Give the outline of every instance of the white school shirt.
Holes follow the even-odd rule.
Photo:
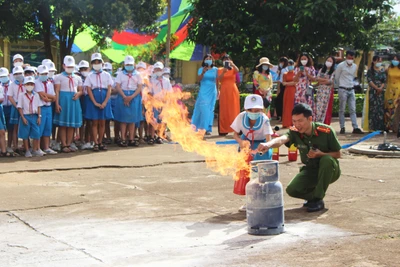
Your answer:
[[[35,82],[35,92],[39,93],[40,92],[44,92],[51,95],[56,96],[53,83],[50,81],[43,82],[38,79]],[[43,107],[44,106],[51,106],[51,102],[46,102],[42,100],[41,99]],[[45,86],[46,84],[46,88]]]
[[[73,75],[67,76],[63,73],[54,77],[54,84],[56,85],[60,85],[60,91],[65,92],[74,92],[74,93],[78,92],[78,86],[82,86],[82,78],[77,75]]]
[[[172,92],[172,87],[170,83],[170,80],[164,77],[159,78],[151,77],[150,82],[150,86],[149,91],[151,94],[152,92],[154,96],[162,92],[162,91],[171,92]]]
[[[8,98],[8,97],[4,95],[4,89],[2,85],[0,83],[0,100],[2,100],[3,102],[0,103],[0,105],[2,105],[4,101],[4,100]]]
[[[2,104],[4,106],[10,106],[12,105],[8,98],[8,93],[10,86],[13,83],[10,81],[6,84],[2,84],[3,91],[2,96],[4,96],[4,98]]]
[[[113,85],[113,81],[111,76],[108,72],[104,71],[100,72],[91,72],[85,79],[84,86],[91,87],[92,90],[101,88],[106,89],[108,89],[108,86],[112,86]]]
[[[117,75],[115,82],[119,84],[120,84],[122,90],[128,90],[133,91],[137,90],[138,86],[139,85],[143,84],[143,81],[141,75],[136,71],[130,74],[124,70]]]
[[[22,108],[23,114],[38,114],[38,107],[42,107],[42,102],[38,93],[32,92],[32,93],[29,97],[28,93],[24,93],[19,95],[18,100],[17,108]]]
[[[259,119],[258,119],[253,127],[254,131],[253,133],[254,135],[254,140],[257,141],[265,140],[265,136],[268,135],[272,135],[273,133],[270,123],[269,118],[263,113],[262,113]],[[245,136],[249,133],[250,129],[249,120],[247,116],[247,112],[245,111],[243,112],[242,112],[236,117],[234,121],[230,126],[234,131],[238,133],[241,131]],[[250,134],[246,137],[251,141],[252,139],[252,134]]]
[[[18,102],[19,95],[25,93],[25,89],[24,86],[17,81],[16,81],[12,83],[11,82],[9,86],[7,95],[12,97],[16,103],[17,102]]]

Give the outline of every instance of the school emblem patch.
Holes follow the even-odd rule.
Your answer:
[[[256,97],[252,97],[251,100],[253,102],[257,101],[256,100]]]

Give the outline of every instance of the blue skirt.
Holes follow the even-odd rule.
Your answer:
[[[86,104],[85,118],[89,120],[109,120],[113,119],[113,115],[111,107],[111,101],[109,100],[106,105],[105,109],[101,109],[95,106],[93,102],[91,101],[89,95]],[[96,102],[100,104],[102,104],[106,98],[108,89],[103,88],[99,89],[100,88],[94,88],[96,89],[92,89],[93,96]]]
[[[0,130],[6,130],[6,122],[3,109],[3,107],[0,103]]]
[[[61,113],[55,112],[54,116],[53,123],[59,126],[66,127],[79,128],[82,124],[82,112],[80,103],[79,99],[77,100],[73,100],[74,92],[69,92],[61,91],[59,97],[59,104],[61,107]]]
[[[206,132],[212,132],[212,128],[214,120],[214,107],[215,109],[217,91],[215,89],[211,95],[207,95],[201,94],[201,96],[199,92],[199,95],[196,101],[192,117],[192,121],[191,123],[196,126],[196,130],[206,130]]]
[[[13,106],[11,107],[10,120],[10,124],[17,125],[19,122],[20,115],[18,111],[18,109]]]
[[[142,110],[142,98],[139,93],[135,98],[132,99],[129,106],[125,106],[124,104],[124,100],[120,94],[116,99],[115,114],[115,120],[122,123],[138,123],[144,119],[143,117]],[[135,91],[127,90],[123,90],[123,91],[126,96],[130,96],[134,94]]]
[[[257,152],[254,156],[253,154],[253,160],[271,160],[272,158],[272,148],[270,148],[267,152],[262,155],[261,155],[258,153]],[[254,140],[253,146],[252,144],[250,149],[255,150],[258,148],[259,144],[266,142],[266,140]],[[247,139],[243,134],[241,137],[242,140],[248,140],[250,143],[251,145],[251,140]],[[240,152],[240,147],[239,150]]]

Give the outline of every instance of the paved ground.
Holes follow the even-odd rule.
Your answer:
[[[1,159],[0,182],[0,266],[367,266],[399,266],[400,236],[400,170],[399,159],[374,158],[346,153],[341,161],[342,177],[330,187],[326,199],[326,210],[311,215],[301,208],[302,201],[285,196],[286,233],[276,236],[251,236],[247,234],[245,214],[237,212],[237,208],[244,203],[244,198],[232,194],[232,177],[222,176],[207,169],[202,157],[182,151],[179,146],[166,144],[160,146],[125,149],[113,148],[106,153],[79,152],[72,156],[59,155],[42,159]],[[299,162],[287,162],[287,157],[281,157],[280,162],[281,181],[285,187],[301,165]],[[361,136],[348,135],[339,136],[343,144],[356,140]],[[382,142],[382,137],[377,137],[363,144],[375,145]],[[213,136],[206,141],[211,142],[222,139]],[[398,143],[392,134],[388,140]],[[336,121],[333,126],[338,130]]]

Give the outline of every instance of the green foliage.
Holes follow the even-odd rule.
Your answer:
[[[313,56],[330,54],[339,45],[353,44],[355,48],[364,49],[368,42],[368,32],[377,22],[379,18],[387,14],[391,7],[390,2],[383,0],[304,0],[300,1],[262,0],[243,1],[239,0],[221,0],[217,1],[203,0],[192,0],[193,8],[191,15],[194,19],[189,25],[189,38],[194,42],[209,46],[217,52],[223,52],[227,51],[236,57],[245,58],[249,61],[253,61],[257,57],[265,55],[275,62],[279,56],[286,55],[296,59],[299,52],[304,51],[310,52]]]

